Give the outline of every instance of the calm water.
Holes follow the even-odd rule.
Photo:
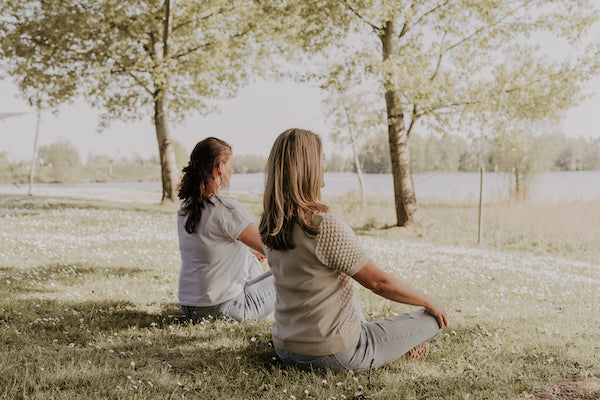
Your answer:
[[[539,202],[600,201],[600,171],[579,171],[575,172],[554,172],[538,175],[530,185],[528,200]],[[414,174],[415,191],[418,199],[434,199],[454,201],[477,201],[479,194],[480,173],[427,173],[429,174]],[[127,190],[136,190],[142,192],[161,192],[161,182],[133,182],[131,183],[93,183],[71,184],[38,184],[34,186],[34,192],[44,193],[61,191],[70,192],[75,191],[80,193],[105,191],[111,193]],[[351,192],[360,192],[357,176],[352,173],[326,173],[325,177],[326,185],[322,192],[327,195],[341,195]],[[500,200],[508,197],[512,177],[506,174],[496,173],[486,173],[484,179],[484,200],[489,201]],[[388,174],[366,174],[364,178],[367,196],[393,197],[392,177]],[[234,174],[231,181],[230,192],[249,192],[262,193],[264,186],[263,173],[256,174]],[[28,190],[24,184],[19,190],[13,185],[0,185],[0,193],[18,193]]]
[[[535,177],[530,185],[528,199],[537,202],[600,201],[600,171],[577,171],[575,172],[554,172],[542,174]],[[479,196],[480,173],[428,173],[413,175],[417,199],[422,198],[458,201],[477,201]],[[356,174],[350,173],[326,173],[325,178],[326,185],[323,189],[323,194],[340,195],[350,192],[359,193],[360,188]],[[499,200],[507,198],[513,177],[502,173],[486,173],[484,177],[484,198],[488,200]],[[393,196],[393,183],[391,174],[365,174],[364,179],[367,196],[378,196],[389,197]],[[251,191],[261,193],[264,187],[263,174],[242,174],[233,176],[230,190],[234,192]]]

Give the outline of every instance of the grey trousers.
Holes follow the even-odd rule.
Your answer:
[[[252,255],[250,258],[249,279],[246,283],[242,292],[234,298],[213,306],[201,307],[189,306],[181,305],[182,312],[186,317],[198,322],[203,318],[211,316],[215,318],[226,317],[239,321],[260,321],[264,319],[272,313],[274,309],[276,295],[272,273],[271,271],[263,272],[256,258]]]
[[[357,372],[367,371],[372,368],[377,368],[395,361],[415,346],[423,342],[433,339],[441,330],[436,318],[422,308],[387,319],[370,322],[362,322],[359,338],[355,345],[336,353],[322,356],[307,356],[289,352],[276,348],[276,353],[284,363],[295,365],[303,369],[323,369],[328,368],[338,370],[351,370]]]

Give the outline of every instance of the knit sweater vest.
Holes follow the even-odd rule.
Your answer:
[[[351,277],[363,267],[369,260],[350,227],[332,214],[326,213],[318,215],[320,232],[315,236],[305,233],[297,222],[293,228],[292,237],[294,248],[282,251],[265,248],[269,264],[273,273],[277,295],[274,314],[275,320],[272,330],[274,344],[277,348],[298,354],[316,356],[332,354],[345,349],[355,344],[359,336],[362,313],[354,296],[354,283]]]

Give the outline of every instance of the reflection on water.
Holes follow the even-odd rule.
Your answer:
[[[576,172],[551,172],[536,176],[530,185],[528,192],[528,200],[539,202],[600,201],[600,171],[578,171]],[[127,201],[155,202],[160,198],[161,188],[160,182],[132,182],[125,183],[40,184],[35,184],[33,193],[39,195],[79,197]],[[480,173],[430,173],[413,175],[417,199],[431,199],[451,201],[477,201],[479,194]],[[325,173],[326,186],[322,189],[324,195],[343,195],[349,192],[359,192],[358,178],[352,173]],[[494,201],[508,198],[512,175],[498,173],[486,173],[484,179],[484,200]],[[364,179],[367,195],[379,197],[393,197],[392,175],[388,174],[365,174]],[[256,174],[234,174],[231,180],[230,192],[249,192],[262,193],[264,189],[264,178],[262,173]],[[0,185],[0,193],[24,194],[27,190],[27,186]],[[122,196],[126,191],[128,196]]]

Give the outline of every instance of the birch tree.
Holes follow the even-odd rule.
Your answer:
[[[5,0],[0,7],[0,61],[4,70],[13,77],[25,98],[36,105],[56,109],[59,105],[82,97],[93,106],[101,110],[101,127],[106,127],[115,119],[129,121],[152,117],[161,167],[162,200],[175,200],[178,174],[169,128],[169,120],[180,122],[190,112],[205,113],[214,109],[213,100],[234,95],[255,64],[253,58],[260,46],[256,45],[257,20],[260,12],[251,1],[235,0]]]
[[[352,159],[359,183],[362,208],[366,208],[366,197],[362,164],[359,159],[360,146],[369,138],[373,136],[381,127],[383,119],[382,110],[377,108],[377,102],[373,92],[369,90],[368,78],[352,70],[352,65],[338,64],[338,68],[327,76],[322,88],[326,90],[325,105],[325,112],[332,128],[331,135],[335,142],[349,144],[352,152]]]

